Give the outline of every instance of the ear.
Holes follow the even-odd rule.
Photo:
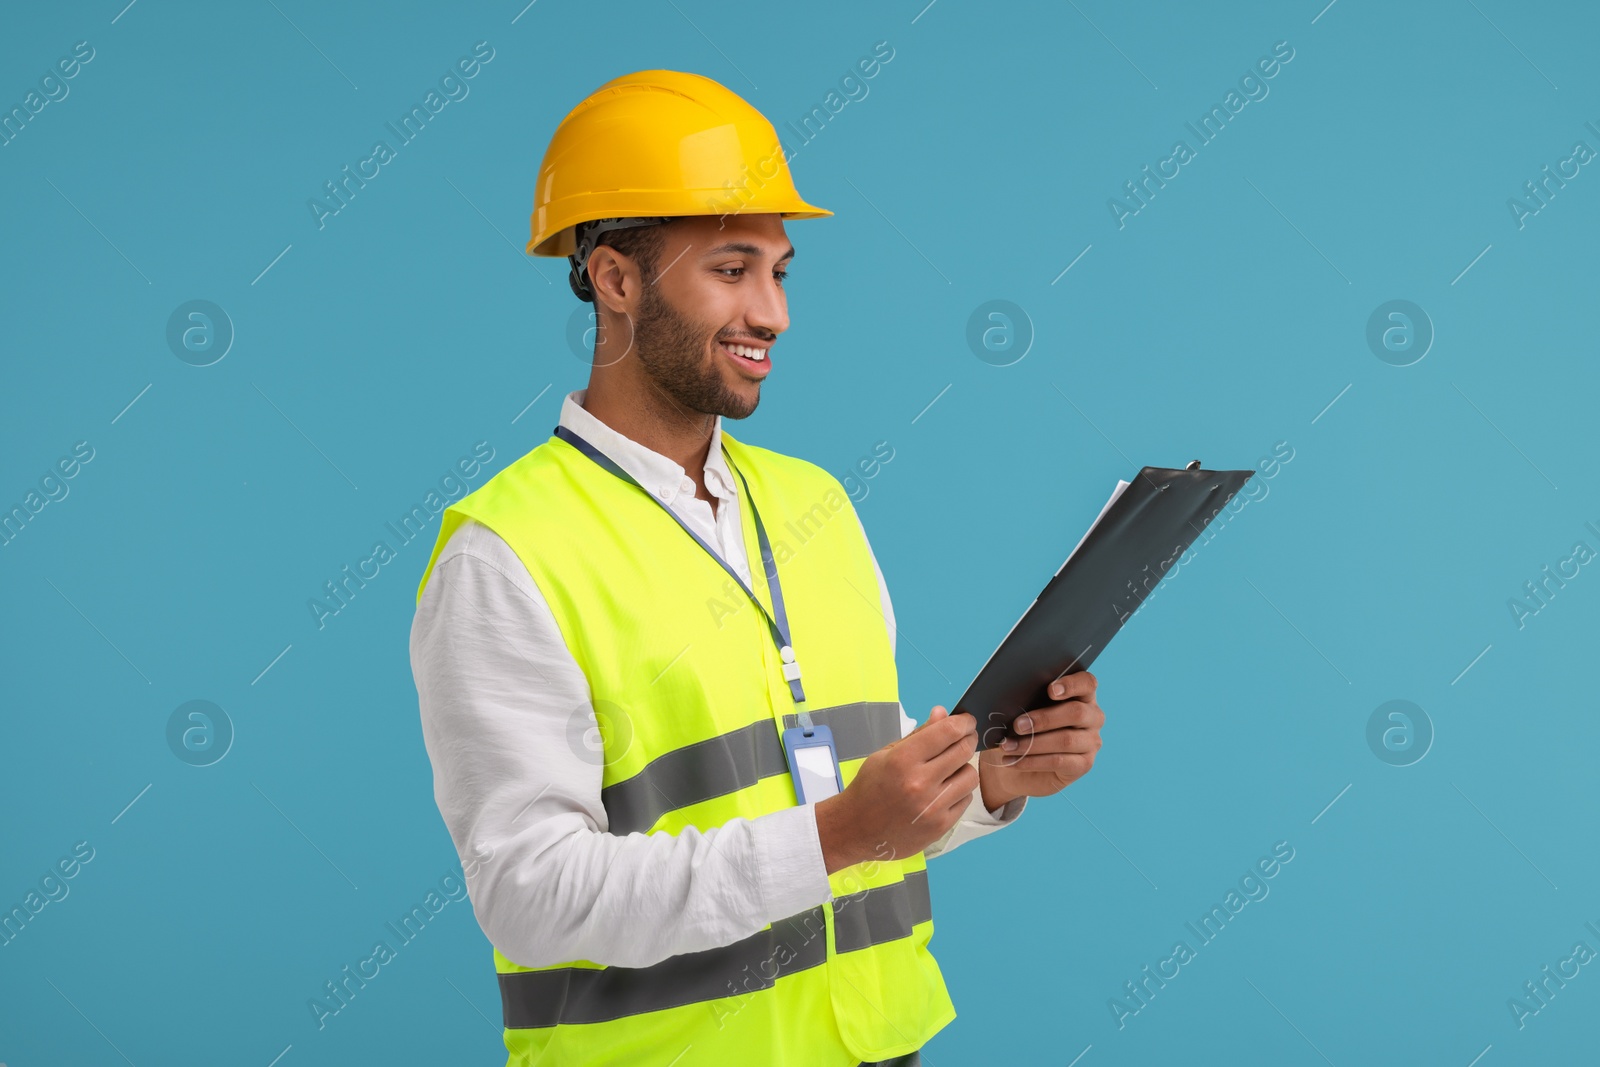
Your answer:
[[[607,245],[601,245],[592,252],[585,266],[596,305],[617,313],[632,314],[636,308],[642,288],[642,277],[636,262]]]

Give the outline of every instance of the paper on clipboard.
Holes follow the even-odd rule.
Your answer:
[[[1063,568],[1087,539],[1089,535],[1099,523],[1111,506],[1128,487],[1131,483],[1127,481],[1119,480],[1117,485],[1089,528],[1080,539],[1063,563]]]
[[[1087,539],[1113,504],[1131,483],[1120,479],[1116,486],[1096,517],[1058,569],[1058,575]],[[1002,647],[1028,612],[1026,609],[1008,630],[979,670],[979,675],[986,668],[996,652]],[[1031,603],[1028,610],[1032,608]]]

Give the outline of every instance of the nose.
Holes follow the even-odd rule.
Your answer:
[[[786,295],[778,280],[768,275],[764,281],[750,288],[751,298],[746,310],[746,321],[753,329],[766,332],[774,336],[789,328]]]

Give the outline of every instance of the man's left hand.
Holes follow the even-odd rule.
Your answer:
[[[1106,717],[1096,701],[1097,678],[1085,670],[1064,676],[1052,683],[1048,694],[1060,701],[1029,711],[1015,720],[1011,729],[1020,737],[981,752],[979,762],[981,791],[985,807],[992,811],[1018,796],[1043,796],[1055,794],[1088,773],[1102,744],[1100,730]]]

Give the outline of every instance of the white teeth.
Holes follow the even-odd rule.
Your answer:
[[[765,350],[743,345],[725,344],[724,347],[736,354],[755,361],[764,361],[766,357]]]

